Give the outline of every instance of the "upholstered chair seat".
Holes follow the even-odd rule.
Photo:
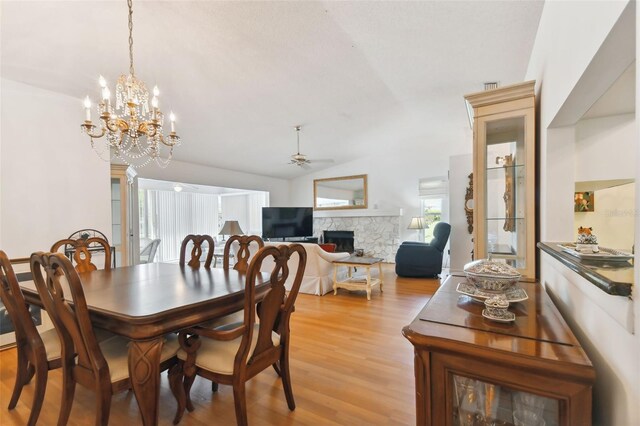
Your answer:
[[[243,337],[241,336],[231,341],[223,341],[212,339],[202,339],[202,343],[199,349],[195,363],[197,367],[216,373],[233,375],[234,360],[240,346]],[[260,324],[254,324],[254,331],[249,352],[249,358],[251,357],[255,349],[259,333]],[[272,332],[272,341],[274,346],[280,345],[280,337],[276,332]],[[180,348],[177,353],[178,358],[184,362],[187,358],[187,352]],[[227,327],[220,327],[216,330],[223,330],[233,328],[232,326],[237,324],[232,324]]]
[[[128,358],[129,340],[119,336],[114,336],[98,344],[109,367],[111,382],[114,383],[129,377]],[[169,334],[165,336],[160,358],[161,363],[175,356],[179,348],[178,337],[174,334]]]

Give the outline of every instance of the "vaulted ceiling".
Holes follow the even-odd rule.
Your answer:
[[[410,153],[414,140],[437,141],[453,129],[469,128],[462,94],[481,90],[484,81],[497,81],[506,84],[523,81],[543,5],[542,1],[429,1],[407,2],[389,1],[205,2],[134,0],[134,34],[136,73],[151,86],[157,84],[161,90],[161,108],[175,111],[183,144],[176,151],[175,159],[206,165],[288,178],[308,172],[287,162],[296,149],[294,125],[302,125],[301,152],[314,159],[333,159],[337,164],[393,145],[393,152]],[[2,77],[80,98],[98,95],[98,74],[104,75],[111,84],[128,69],[126,0],[116,1],[3,1],[1,7]],[[68,117],[80,123],[83,118],[80,102],[77,117]],[[315,163],[314,170],[332,163]]]

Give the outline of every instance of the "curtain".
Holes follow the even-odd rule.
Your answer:
[[[189,234],[208,234],[213,236],[217,235],[219,227],[218,220],[218,195],[177,192],[164,190],[145,190],[147,228],[149,233],[148,238],[152,239],[159,238],[161,242],[158,248],[157,261],[162,262],[174,262],[179,260],[181,241]]]

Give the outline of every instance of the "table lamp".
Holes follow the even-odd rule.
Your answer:
[[[239,225],[238,221],[234,220],[227,220],[218,234],[223,236],[223,242],[224,240],[224,236],[227,235],[240,235],[244,234],[244,233]]]
[[[413,217],[407,229],[414,229],[418,230],[418,238],[420,241],[420,236],[421,230],[426,228],[425,224],[424,219],[423,217]]]

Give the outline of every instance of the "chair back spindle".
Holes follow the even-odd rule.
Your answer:
[[[181,266],[185,266],[187,244],[192,241],[193,245],[191,252],[191,257],[187,265],[196,269],[200,267],[200,259],[203,251],[202,246],[205,241],[208,245],[208,250],[205,262],[205,268],[210,268],[214,254],[214,239],[209,235],[197,235],[191,234],[185,237],[181,245],[180,254],[180,260],[179,262]]]
[[[73,259],[76,264],[75,268],[77,272],[90,272],[98,269],[96,265],[92,262],[91,247],[100,246],[104,252],[105,259],[104,264],[104,269],[109,270],[111,269],[111,249],[107,240],[99,237],[92,237],[84,239],[82,238],[76,239],[65,239],[55,242],[51,248],[51,252],[57,252],[63,245],[66,253],[66,247],[69,246],[73,247]]]
[[[249,264],[249,260],[251,256],[250,246],[253,241],[258,246],[258,250],[264,247],[264,242],[259,236],[255,235],[248,236],[244,235],[232,235],[227,241],[225,245],[223,259],[223,269],[228,270],[230,266],[229,263],[231,247],[233,243],[237,241],[239,245],[238,251],[235,257],[236,259],[233,269],[244,273],[248,270]]]

